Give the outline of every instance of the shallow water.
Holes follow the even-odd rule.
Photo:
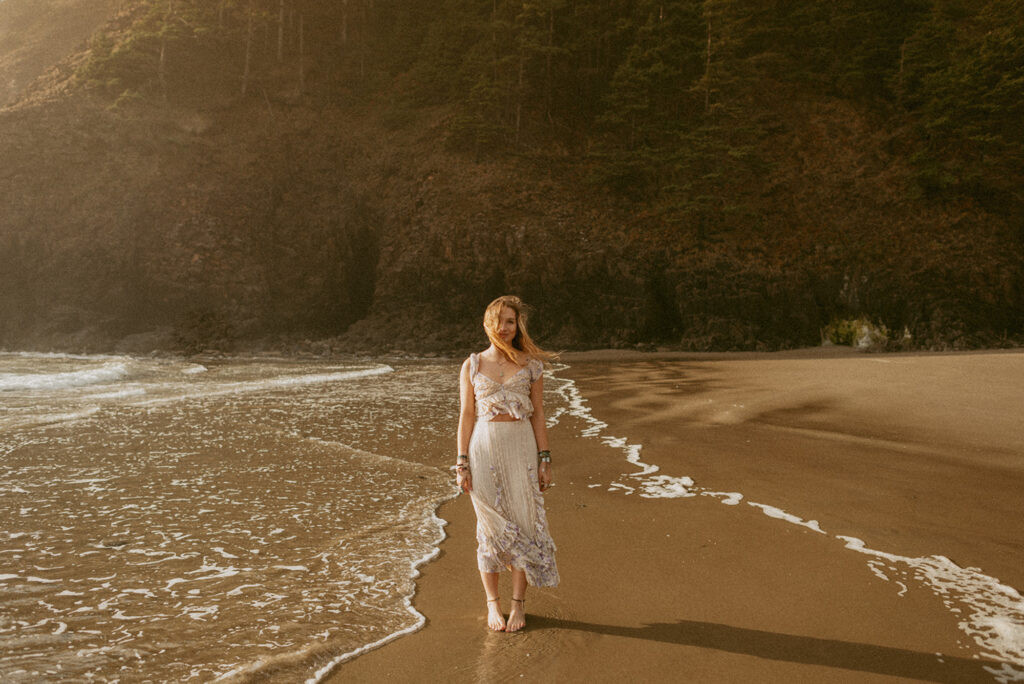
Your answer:
[[[203,680],[257,672],[288,681],[312,676],[325,662],[423,621],[409,606],[416,564],[433,555],[443,534],[433,510],[454,491],[439,444],[452,433],[457,367],[449,363],[408,365],[397,369],[378,364],[344,366],[259,360],[200,365],[176,360],[0,354],[0,581],[0,681],[67,678]]]

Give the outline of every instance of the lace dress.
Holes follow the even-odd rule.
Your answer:
[[[471,497],[477,516],[478,566],[481,571],[496,572],[509,568],[524,569],[529,584],[535,586],[556,586],[559,579],[554,554],[556,549],[549,533],[537,476],[537,445],[529,417],[534,413],[529,388],[543,373],[543,364],[535,358],[502,384],[478,372],[479,358],[474,353],[470,358],[470,378],[473,385],[477,417],[470,442],[469,453],[473,487]],[[495,422],[491,419],[502,412],[518,420]]]

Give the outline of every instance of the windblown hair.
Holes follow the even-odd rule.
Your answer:
[[[523,365],[531,358],[535,358],[543,362],[549,362],[557,358],[558,354],[541,349],[530,337],[527,330],[527,315],[526,306],[519,297],[512,295],[506,295],[497,298],[488,305],[484,314],[483,325],[488,338],[493,345],[511,361],[519,365]],[[501,311],[504,306],[514,311],[516,315],[516,333],[510,345],[501,339],[498,333],[500,322]]]

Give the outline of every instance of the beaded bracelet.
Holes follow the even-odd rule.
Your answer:
[[[540,461],[550,463],[551,461],[551,455],[549,450],[542,450],[538,452],[538,456]]]

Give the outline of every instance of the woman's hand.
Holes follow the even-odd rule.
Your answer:
[[[472,491],[472,480],[470,470],[467,468],[457,470],[457,486],[464,492],[468,494]]]
[[[541,461],[539,467],[538,471],[539,487],[541,492],[545,492],[551,485],[552,479],[551,467],[550,463],[546,461]]]

